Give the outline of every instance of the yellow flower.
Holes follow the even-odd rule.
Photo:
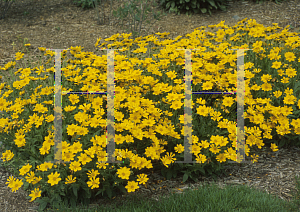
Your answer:
[[[229,147],[226,151],[225,149],[225,156],[229,159],[235,161],[236,157],[236,151],[233,150],[231,146],[230,149]]]
[[[277,148],[276,144],[271,144],[271,148],[273,152],[278,151],[278,146]]]
[[[289,78],[283,77],[281,80],[281,82],[286,84],[289,83]]]
[[[282,63],[277,61],[273,62],[271,67],[277,69],[279,69],[281,67]]]
[[[38,47],[40,51],[45,51],[47,49],[43,47]]]
[[[250,156],[253,158],[252,162],[255,163],[253,162],[257,162],[257,158],[260,156],[256,156],[255,154]]]
[[[73,124],[72,125],[68,125],[67,130],[67,134],[73,136],[77,130],[78,126]]]
[[[48,181],[47,182],[51,184],[51,186],[58,184],[58,182],[62,179],[58,177],[60,176],[60,174],[56,172],[53,174],[52,172],[49,176],[48,174]]]
[[[216,158],[217,160],[217,161],[221,163],[226,161],[226,155],[224,154],[219,154],[219,156],[218,154]]]
[[[14,140],[15,144],[19,147],[21,147],[25,146],[26,142],[25,139],[25,135],[20,135],[16,136],[16,139]]]
[[[65,184],[69,184],[77,182],[76,181],[76,176],[73,180],[73,175],[69,175],[66,180]]]
[[[40,150],[40,154],[43,155],[48,154],[51,148],[51,145],[48,143],[45,144],[44,142],[43,145],[39,150]]]
[[[182,153],[184,150],[184,146],[181,145],[183,144],[177,144],[176,148],[175,146],[174,148],[175,152],[180,153]]]
[[[144,184],[150,179],[146,177],[148,176],[144,174],[137,175],[138,179],[136,180],[140,182],[140,184]]]
[[[30,192],[32,193],[28,195],[33,198],[30,200],[30,202],[34,201],[37,197],[41,197],[41,190],[40,192],[39,188],[36,188]]]
[[[106,166],[109,164],[105,163],[102,163],[96,162],[98,170],[99,169],[103,169],[101,168],[106,169]]]
[[[40,175],[39,177],[35,177],[34,181],[32,181],[33,186],[34,185],[41,181],[42,179]]]
[[[292,68],[288,68],[287,70],[286,68],[286,75],[290,78],[295,77],[293,76],[297,76],[297,71],[296,70]]]
[[[210,81],[206,81],[208,82],[203,83],[203,90],[211,90],[213,86],[213,83]]]
[[[22,174],[22,176],[25,175],[28,171],[29,173],[29,171],[32,166],[33,165],[26,164],[28,165],[24,165],[19,171],[21,176]]]
[[[98,40],[97,38],[97,41],[95,45],[95,47],[97,47],[101,39],[101,36]]]
[[[11,62],[13,61],[9,62],[3,67],[5,68],[0,68],[3,70],[7,70],[11,67],[16,65],[16,62]]]
[[[8,187],[12,187],[9,185],[12,185],[12,182],[16,179],[12,176],[11,176],[6,180],[8,181],[4,184],[9,184]]]
[[[95,178],[97,179],[93,178],[92,180],[87,182],[88,186],[92,188],[90,189],[98,188],[100,183],[99,180],[99,178]]]
[[[284,97],[284,101],[283,99],[284,104],[289,104],[294,105],[295,103],[293,102],[297,101],[297,98],[295,96],[291,95],[286,95],[288,96]]]
[[[208,142],[205,140],[200,142],[202,143],[199,145],[199,146],[203,148],[208,148],[209,146],[209,142]]]
[[[286,52],[285,55],[286,60],[290,62],[294,61],[296,57],[295,56],[293,52]]]
[[[230,107],[234,102],[235,100],[235,98],[231,97],[224,97],[223,102],[222,102],[224,106]]]
[[[30,183],[34,181],[35,179],[35,175],[33,171],[31,171],[29,175],[29,172],[26,177],[24,178],[26,178],[28,183]]]
[[[78,171],[82,170],[81,169],[81,166],[80,162],[76,161],[72,161],[74,162],[71,162],[70,167],[71,170],[75,172]]]
[[[280,91],[277,91],[273,92],[273,93],[276,98],[277,98],[281,96],[282,94],[282,92]]]
[[[208,116],[209,112],[208,106],[207,108],[204,104],[203,106],[199,106],[197,109],[197,114],[201,115],[202,116]]]
[[[10,187],[12,188],[12,192],[17,191],[23,184],[22,180],[18,179],[16,179],[16,180],[11,182],[9,186]]]
[[[96,171],[93,169],[87,172],[89,173],[87,174],[90,178],[94,178],[98,175],[100,174],[97,169]]]
[[[4,162],[7,161],[11,160],[14,156],[14,154],[15,153],[11,152],[11,150],[6,150],[3,154],[2,152],[2,157],[1,157]]]
[[[23,58],[24,54],[24,53],[19,52],[15,54],[17,55],[15,56],[17,61],[18,60],[19,60]]]
[[[129,191],[127,192],[133,192],[137,189],[139,188],[138,183],[133,181],[128,182],[128,185],[124,187]]]
[[[262,47],[262,41],[256,41],[253,45],[253,50],[255,53],[259,53],[263,50],[264,52],[264,49]]]
[[[119,178],[123,179],[127,179],[128,181],[130,174],[130,168],[125,167],[121,167],[123,168],[118,169],[117,173]]]
[[[172,158],[176,155],[173,153],[169,153],[169,152],[162,158],[161,159],[161,160],[166,167],[168,167],[168,164],[172,163],[177,159],[175,158],[176,159]],[[197,150],[201,151],[199,149],[201,148],[197,149],[196,152]],[[197,144],[196,146],[198,147]]]
[[[198,162],[203,163],[207,160],[205,155],[201,154],[199,154],[197,155],[195,160]]]
[[[268,56],[270,60],[279,60],[281,56],[282,55],[278,55],[278,53],[272,52],[268,55]]]
[[[219,150],[214,144],[212,144],[210,149],[209,149],[212,153],[216,154],[216,153],[220,152],[220,148]]]
[[[80,160],[77,160],[83,164],[81,165],[85,165],[85,164],[90,162],[91,161],[93,160],[85,153],[81,153],[81,155],[77,158]]]

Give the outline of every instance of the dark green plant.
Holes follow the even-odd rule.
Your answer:
[[[124,7],[119,7],[117,11],[113,11],[113,15],[120,21],[121,20],[122,21],[121,26],[124,27],[124,23],[123,25],[124,20],[130,20],[129,25],[134,39],[138,36],[140,35],[142,23],[146,20],[146,21],[149,25],[150,21],[148,20],[147,20],[149,13],[155,20],[160,20],[160,18],[159,18],[161,14],[160,12],[152,12],[151,8],[149,7],[148,3],[154,3],[153,6],[155,7],[157,6],[155,2],[153,0],[151,1],[145,0],[147,1],[141,0],[132,0],[134,1],[129,1],[125,3]],[[127,28],[127,32],[129,31]],[[166,15],[165,12],[164,15]]]
[[[215,9],[220,9],[224,11],[226,11],[226,7],[228,6],[228,0],[178,0],[160,0],[160,5],[168,11],[170,12],[168,13],[174,12],[177,14],[185,13],[185,14],[189,15],[197,13],[206,13],[208,12],[211,16],[211,11]]]
[[[78,6],[80,6],[84,9],[95,8],[96,4],[96,1],[99,3],[101,3],[101,0],[72,0],[74,1],[72,2]]]

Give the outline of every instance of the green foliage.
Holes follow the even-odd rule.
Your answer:
[[[228,6],[228,1],[226,0],[176,0],[160,0],[160,5],[168,11],[169,11],[169,13],[173,12],[179,14],[184,13],[188,15],[190,15],[196,13],[209,13],[211,16],[211,11],[215,9],[220,9],[224,11],[226,11],[226,7]]]
[[[229,5],[230,0],[159,0],[159,4],[170,13],[175,12],[173,13],[179,14],[184,13],[188,15],[195,14],[208,13],[211,15],[212,10],[219,10],[226,11],[226,10]],[[273,0],[271,1],[275,1],[275,3],[279,4],[283,1],[287,1],[285,0]],[[251,0],[256,2],[257,3],[261,3],[267,0]],[[240,0],[243,1],[245,0]]]
[[[153,3],[153,7],[156,8],[157,5],[156,5],[155,1],[151,0],[150,1],[146,0],[131,0],[127,2],[126,2],[124,6],[125,7],[119,7],[117,11],[113,11],[113,15],[122,21],[122,27],[124,27],[123,21],[125,20],[128,21],[129,19],[130,32],[134,33],[133,34],[133,39],[140,35],[142,23],[145,21],[149,24],[151,20],[146,20],[147,18],[150,13],[150,19],[153,17],[156,21],[161,19],[159,18],[161,14],[160,12],[153,12],[147,3]],[[129,32],[129,29],[127,29],[127,32]]]
[[[83,8],[84,9],[95,8],[96,5],[95,2],[96,1],[100,3],[101,3],[101,0],[73,0],[73,3],[78,6]]]

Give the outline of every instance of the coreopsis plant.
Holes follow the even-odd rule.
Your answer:
[[[114,41],[111,45],[105,42],[100,45],[101,37],[94,46],[122,49],[114,52],[115,92],[114,102],[115,130],[115,159],[123,163],[107,163],[107,137],[106,125],[107,99],[105,95],[94,94],[90,95],[65,92],[107,91],[107,52],[102,50],[96,54],[81,51],[81,47],[72,47],[62,52],[62,143],[62,163],[54,163],[55,150],[53,117],[54,95],[54,52],[39,47],[48,61],[33,68],[31,63],[20,63],[18,69],[15,61],[22,62],[24,54],[20,52],[16,54],[16,60],[5,65],[2,70],[11,74],[12,81],[1,84],[0,108],[3,112],[0,121],[2,145],[4,149],[2,154],[3,166],[15,167],[15,174],[22,178],[9,177],[8,186],[14,191],[22,187],[30,192],[29,199],[40,203],[40,211],[50,204],[57,204],[61,202],[73,206],[80,203],[88,204],[96,196],[112,198],[120,192],[124,193],[133,192],[146,184],[148,171],[161,170],[162,175],[168,179],[183,173],[183,182],[190,178],[195,179],[199,174],[215,177],[229,161],[237,161],[236,108],[236,94],[201,94],[192,96],[192,142],[191,149],[193,164],[175,162],[184,160],[184,101],[185,52],[175,49],[201,49],[192,51],[192,91],[237,91],[236,53],[233,49],[253,49],[244,53],[245,85],[244,115],[245,123],[245,155],[253,162],[257,161],[256,150],[268,145],[274,151],[287,144],[299,145],[300,121],[299,49],[300,42],[297,33],[290,33],[287,28],[280,32],[276,32],[279,27],[275,24],[271,27],[266,28],[255,21],[245,19],[231,29],[222,22],[210,28],[219,28],[213,32],[205,32],[204,28],[197,29],[192,33],[185,36],[189,39],[162,40],[169,33],[157,33],[159,39],[153,35],[129,40],[130,34],[117,34],[104,41]]]

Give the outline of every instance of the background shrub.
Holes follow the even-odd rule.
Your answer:
[[[229,6],[229,2],[238,1],[246,1],[244,0],[159,0],[161,6],[168,11],[170,12],[168,13],[174,12],[178,14],[184,13],[188,15],[199,13],[209,13],[211,16],[211,11],[216,10],[221,10],[226,11],[226,10]],[[265,1],[266,0],[251,0],[256,2],[257,3],[261,3]],[[277,4],[287,0],[271,0],[276,2]]]

